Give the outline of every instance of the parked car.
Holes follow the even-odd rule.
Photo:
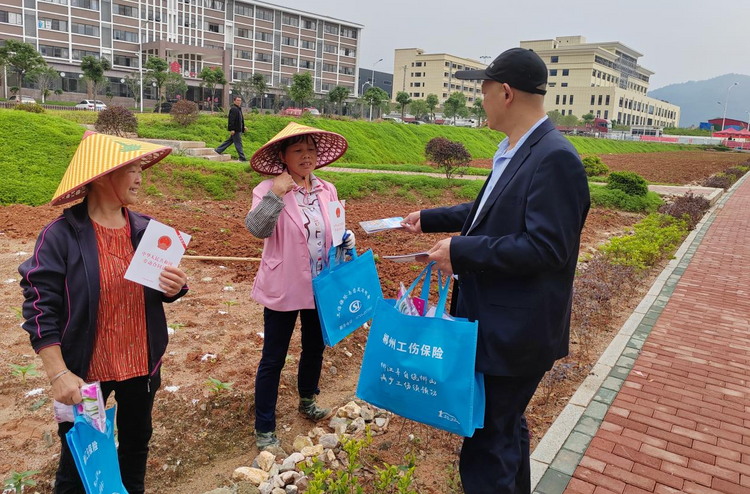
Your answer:
[[[313,107],[306,107],[303,109],[295,108],[286,108],[281,111],[281,116],[293,116],[300,117],[304,112],[308,112],[314,116],[320,116],[320,113],[318,109]]]
[[[14,95],[9,100],[9,101],[18,103],[22,103],[26,104],[31,103],[36,103],[36,100],[33,98],[28,96],[24,96]]]
[[[107,107],[105,103],[99,100],[82,100],[79,104],[75,105],[75,108],[96,111],[100,111],[106,109]]]
[[[383,120],[401,124],[405,123],[402,119],[398,117],[393,117],[385,116],[384,115]]]
[[[172,108],[173,104],[177,102],[177,100],[169,100],[161,103],[161,113],[170,113]],[[154,113],[158,111],[158,106],[155,105],[154,109]]]

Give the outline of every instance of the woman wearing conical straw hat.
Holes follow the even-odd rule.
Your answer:
[[[125,280],[123,276],[150,219],[126,207],[136,202],[143,170],[155,164],[169,154],[171,149],[147,143],[87,132],[84,136],[50,204],[60,205],[84,198],[44,228],[39,237],[32,256],[19,267],[25,299],[23,306],[24,328],[29,334],[33,348],[41,356],[56,401],[67,406],[82,402],[80,387],[87,382],[99,381],[105,402],[112,391],[117,402],[118,452],[123,483],[130,494],[143,493],[149,442],[152,433],[151,416],[155,392],[159,387],[161,362],[168,340],[166,320],[162,303],[175,301],[187,292],[185,272],[175,267],[166,267],[159,278],[162,292]],[[84,489],[65,437],[73,423],[62,422],[57,425],[62,448],[55,484],[55,493],[83,493]]]
[[[252,290],[252,297],[264,307],[264,345],[255,384],[255,419],[256,443],[259,450],[280,448],[280,442],[275,433],[276,423],[275,411],[281,372],[285,362],[290,341],[298,315],[301,320],[302,353],[300,357],[298,374],[299,412],[315,422],[332,416],[331,410],[319,407],[316,401],[325,345],[312,291],[312,280],[324,267],[332,241],[327,205],[338,200],[336,186],[315,176],[314,170],[334,162],[345,153],[348,144],[343,136],[292,122],[255,153],[251,159],[251,166],[258,172],[276,176],[261,183],[254,189],[252,208],[245,220],[248,230],[256,237],[265,239],[262,260]],[[344,249],[354,248],[355,238],[348,229],[344,236]]]

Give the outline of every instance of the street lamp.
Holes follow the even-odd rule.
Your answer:
[[[730,91],[733,87],[738,85],[738,82],[736,82],[730,86],[727,90],[726,102],[724,106],[724,115],[722,123],[722,131],[724,130],[726,117],[728,103],[729,93]]]
[[[371,72],[372,80],[371,87],[375,86],[374,85],[374,69],[377,64],[383,60],[383,58],[381,58],[373,64]],[[372,120],[372,116],[373,106],[371,103],[370,108],[369,119],[370,123]]]

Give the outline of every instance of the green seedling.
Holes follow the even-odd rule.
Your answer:
[[[229,311],[232,306],[237,305],[238,305],[238,302],[233,300],[229,301],[225,301],[223,302],[227,307],[227,311]]]
[[[20,307],[12,307],[12,310],[15,315],[18,321],[22,319],[22,308]]]
[[[12,370],[12,375],[16,376],[20,376],[22,379],[22,383],[25,384],[26,382],[26,376],[33,377],[39,375],[34,363],[30,363],[25,366],[11,364]]]
[[[222,391],[228,391],[232,390],[233,382],[223,382],[215,378],[209,377],[208,381],[205,382],[206,386],[209,390],[211,392],[218,396],[220,395]]]
[[[36,481],[31,478],[35,475],[41,473],[38,471],[30,471],[20,472],[10,471],[11,476],[4,481],[4,490],[9,490],[16,494],[21,494],[25,487],[32,487],[36,486]]]

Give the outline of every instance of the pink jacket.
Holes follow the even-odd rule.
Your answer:
[[[292,191],[283,197],[285,204],[272,235],[264,240],[264,246],[261,263],[253,285],[251,295],[253,299],[267,308],[277,311],[290,311],[315,308],[309,252],[304,231],[302,214]],[[332,242],[331,230],[327,212],[329,202],[338,200],[336,188],[331,183],[318,179],[323,185],[323,190],[318,194],[325,224],[325,241],[326,253],[330,249]],[[253,191],[252,209],[256,207],[264,196],[272,189],[273,178],[260,183]]]

